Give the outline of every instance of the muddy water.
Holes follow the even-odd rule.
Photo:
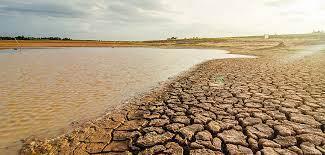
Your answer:
[[[107,109],[118,104],[134,95],[147,91],[152,87],[174,75],[188,69],[196,64],[209,59],[247,57],[245,56],[228,54],[224,51],[218,50],[171,49],[129,48],[60,48],[56,49],[25,49],[18,53],[11,51],[0,50],[0,153],[8,151],[14,148],[19,148],[20,140],[30,135],[47,136],[54,136],[62,133],[71,122],[95,117],[101,114]]]

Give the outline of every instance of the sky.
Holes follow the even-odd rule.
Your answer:
[[[69,37],[75,39],[119,40],[146,40],[165,39],[168,37],[175,36],[181,38],[188,37],[214,37],[237,36],[272,34],[308,33],[314,30],[325,30],[325,0],[27,0],[0,0],[0,35],[12,36],[21,35],[33,36],[37,37],[44,36],[50,36]]]

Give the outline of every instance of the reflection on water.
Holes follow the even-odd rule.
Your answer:
[[[17,147],[19,140],[34,134],[46,136],[54,136],[58,134],[73,121],[95,117],[102,113],[111,106],[116,105],[135,94],[143,92],[156,85],[159,81],[163,81],[176,74],[189,68],[193,65],[208,59],[221,58],[246,57],[244,56],[226,54],[226,51],[214,50],[171,49],[129,48],[60,48],[58,49],[32,49],[24,50],[19,53],[0,51],[0,153],[5,151],[5,147],[12,146]]]

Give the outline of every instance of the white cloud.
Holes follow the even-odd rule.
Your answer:
[[[165,38],[171,36],[188,37],[192,36],[215,37],[234,35],[252,35],[268,33],[300,33],[309,32],[315,29],[325,29],[324,8],[325,2],[321,0],[210,0],[121,0],[117,1],[109,0],[94,0],[90,1],[82,0],[31,0],[27,1],[21,0],[1,0],[0,15],[1,25],[0,34],[49,35],[66,35],[74,38],[93,39],[124,40],[135,40],[158,39]]]
[[[269,6],[277,7],[282,6],[289,5],[298,1],[299,0],[263,0],[265,1],[264,3]]]

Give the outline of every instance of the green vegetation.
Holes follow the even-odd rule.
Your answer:
[[[71,38],[67,38],[53,37],[37,37],[21,36],[12,37],[6,36],[0,36],[0,40],[16,40],[14,39],[21,40],[72,40]]]

